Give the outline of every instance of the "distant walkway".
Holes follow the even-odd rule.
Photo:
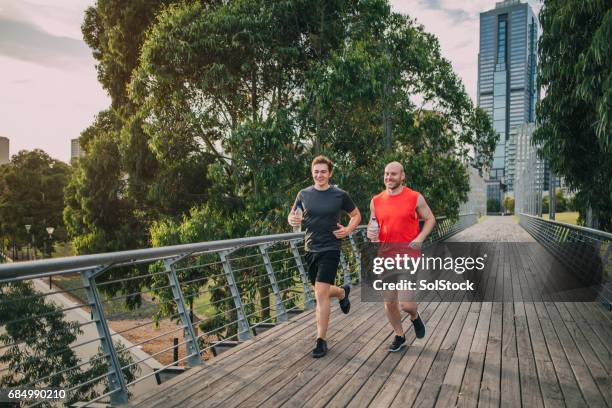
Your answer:
[[[536,242],[530,234],[521,227],[513,216],[487,216],[484,220],[472,226],[448,239],[447,242]]]

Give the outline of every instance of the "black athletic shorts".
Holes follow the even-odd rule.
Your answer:
[[[305,258],[306,258],[308,269],[308,275],[311,283],[314,285],[315,281],[322,282],[334,285],[337,271],[340,260],[340,250],[327,250],[329,251],[313,252],[306,252]]]

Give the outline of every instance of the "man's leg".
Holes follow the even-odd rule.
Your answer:
[[[400,312],[398,302],[397,300],[385,300],[384,303],[385,312],[388,320],[393,328],[396,335],[399,336],[404,336],[404,333],[402,325]]]
[[[317,281],[315,284],[316,312],[317,328],[317,338],[326,339],[326,335],[329,324],[330,312],[330,298],[344,299],[344,289],[327,283]]]

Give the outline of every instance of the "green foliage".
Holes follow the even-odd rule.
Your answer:
[[[108,364],[101,350],[89,360],[89,365],[78,366],[81,362],[70,347],[82,333],[78,323],[66,321],[61,308],[47,301],[37,293],[29,282],[18,282],[0,285],[0,324],[5,330],[0,336],[0,344],[5,347],[0,358],[0,364],[10,369],[0,376],[0,388],[43,388],[68,389],[76,385],[101,377],[68,393],[66,403],[70,404],[80,401],[90,400],[101,394],[99,384],[104,384],[103,392],[107,392],[109,388],[103,375],[109,371]],[[116,346],[121,365],[126,366],[134,362],[132,357],[122,344],[117,342]],[[139,366],[135,365],[123,371],[127,382],[134,380],[140,371]]]
[[[147,28],[154,18],[159,9],[171,1],[155,0],[133,0],[127,3],[120,0],[97,0],[95,6],[91,6],[86,9],[84,20],[81,27],[85,41],[92,50],[94,58],[98,61],[96,68],[98,72],[98,80],[109,93],[113,101],[113,108],[123,108],[128,102],[126,91],[126,86],[137,63],[142,42]]]
[[[495,213],[499,213],[501,210],[501,206],[499,200],[495,199],[488,199],[487,202],[487,212]]]
[[[44,249],[48,234],[45,227],[55,227],[54,238],[62,240],[66,239],[66,233],[62,219],[62,213],[64,206],[63,189],[67,183],[70,172],[69,166],[58,160],[53,159],[43,151],[38,149],[31,151],[22,150],[12,157],[10,163],[0,166],[0,236],[8,237],[19,245],[24,245],[31,242],[34,234],[34,243],[40,250]],[[25,224],[32,225],[29,235],[26,233]]]
[[[556,188],[555,195],[556,199],[555,204],[555,212],[560,213],[560,212],[573,211],[569,206],[569,202],[565,197],[562,190],[560,188]],[[542,199],[542,213],[549,213],[550,209],[550,197],[545,195]]]
[[[593,0],[550,0],[544,3],[540,16],[543,31],[539,46],[539,81],[547,93],[538,106],[539,127],[534,134],[534,142],[542,145],[540,152],[549,162],[552,170],[563,177],[570,187],[579,191],[577,196],[581,216],[584,220],[587,206],[592,207],[600,229],[612,230],[612,148],[609,138],[612,133],[610,122],[612,102],[612,69],[609,64],[612,57],[610,42],[612,35],[612,9],[609,1]]]
[[[514,214],[515,205],[515,201],[514,198],[507,196],[504,199],[503,203],[503,207],[507,213]]]

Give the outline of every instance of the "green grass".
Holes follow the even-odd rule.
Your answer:
[[[555,216],[555,221],[565,223],[576,225],[577,225],[577,222],[579,214],[578,212],[565,212],[561,213],[556,213]],[[543,214],[543,219],[549,220],[549,214]]]

